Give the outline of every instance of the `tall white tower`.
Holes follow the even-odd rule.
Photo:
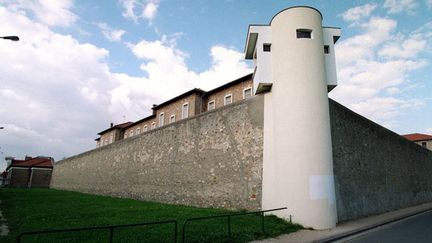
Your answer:
[[[322,27],[322,14],[314,8],[301,6],[285,9],[274,16],[269,25],[250,25],[245,50],[246,59],[253,59],[255,64],[254,83],[255,93],[264,95],[264,141],[262,205],[264,209],[285,206],[289,209],[278,212],[278,216],[286,218],[293,215],[293,221],[315,229],[326,229],[335,227],[337,220],[334,183],[329,110],[327,93],[337,85],[335,62],[334,45],[340,35],[340,28]]]

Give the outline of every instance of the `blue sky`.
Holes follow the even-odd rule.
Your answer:
[[[432,82],[431,78],[432,44],[432,0],[334,1],[287,1],[235,0],[215,1],[181,0],[58,1],[44,0],[34,1],[0,0],[0,35],[20,35],[20,42],[0,40],[0,126],[6,127],[0,133],[0,156],[49,155],[58,160],[94,148],[96,134],[113,122],[134,121],[149,114],[151,106],[195,87],[210,89],[251,72],[251,63],[242,58],[248,24],[267,24],[275,14],[286,7],[306,5],[319,9],[324,16],[323,25],[342,27],[342,36],[336,48],[339,85],[329,96],[364,116],[400,134],[416,132],[432,134]],[[0,170],[5,166],[0,159]]]

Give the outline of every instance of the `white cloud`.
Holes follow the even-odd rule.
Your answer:
[[[110,27],[105,23],[98,23],[97,25],[101,30],[104,36],[110,41],[121,41],[122,37],[126,32],[125,30],[119,29],[114,29]]]
[[[399,99],[392,97],[373,97],[373,98],[361,101],[352,105],[352,108],[361,114],[365,114],[370,117],[379,117],[381,121],[387,121],[391,124],[395,122],[393,119],[394,118],[402,114],[403,114],[404,110],[422,105],[422,101],[415,100],[408,102],[405,100]]]
[[[379,52],[378,54],[381,56],[391,58],[410,58],[415,57],[417,56],[419,52],[423,51],[426,47],[427,43],[427,41],[422,39],[410,38],[411,39],[406,39],[404,40],[400,43],[395,42],[391,43],[387,43]]]
[[[73,7],[73,0],[63,0],[59,1],[45,0],[28,1],[24,0],[0,0],[0,4],[1,3],[10,10],[18,12],[23,11],[29,11],[35,15],[36,19],[40,22],[49,26],[69,26],[75,22],[79,18],[71,10]]]
[[[9,33],[20,33],[21,40],[17,42],[2,42],[0,49],[0,55],[4,57],[0,59],[0,99],[2,103],[0,109],[1,125],[5,127],[0,138],[3,151],[6,155],[22,156],[26,154],[44,154],[56,156],[67,155],[81,151],[84,147],[88,147],[93,144],[92,139],[95,135],[93,129],[102,125],[100,120],[109,121],[109,115],[103,111],[104,107],[109,99],[102,87],[111,88],[115,83],[110,78],[107,65],[103,62],[108,56],[108,51],[89,44],[81,44],[69,36],[58,34],[51,31],[44,25],[33,21],[19,13],[10,11],[0,6],[0,29],[4,30]],[[80,126],[86,123],[88,126]]]
[[[123,9],[122,14],[125,18],[130,19],[131,19],[136,23],[138,23],[141,18],[146,19],[151,22],[155,17],[156,17],[159,5],[159,0],[120,0]]]
[[[425,0],[427,5],[428,9],[431,9],[432,7],[432,0]]]
[[[122,13],[123,17],[132,19],[135,22],[137,22],[137,18],[138,19],[134,12],[135,4],[136,1],[134,0],[120,0],[120,2],[122,6],[123,9]]]
[[[207,90],[218,86],[226,82],[247,74],[251,72],[250,68],[243,60],[243,56],[240,52],[218,45],[212,47],[210,54],[212,58],[212,65],[208,70],[198,73],[191,71],[186,65],[185,59],[189,56],[176,48],[172,40],[168,40],[162,36],[162,40],[154,41],[142,41],[130,47],[135,56],[145,61],[140,67],[148,76],[148,83],[146,83],[146,88],[149,93],[165,99],[168,98],[192,88],[197,87]]]
[[[96,133],[106,128],[110,122],[121,122],[125,119],[135,121],[151,113],[151,104],[163,101],[191,88],[198,87],[207,89],[235,79],[252,71],[243,60],[241,53],[222,46],[214,46],[210,53],[213,63],[207,70],[199,73],[191,71],[185,61],[188,55],[177,48],[175,39],[180,37],[181,33],[155,41],[144,40],[130,46],[134,54],[142,61],[143,76],[135,77],[122,73],[113,73],[107,65],[108,51],[91,44],[79,42],[71,36],[55,33],[46,25],[34,21],[23,13],[0,6],[0,28],[3,33],[20,33],[21,40],[17,42],[4,41],[0,43],[0,99],[3,103],[0,107],[1,126],[5,127],[0,138],[3,155],[11,155],[21,157],[25,155],[45,155],[54,156],[57,160],[95,147]]]
[[[410,14],[414,13],[415,10],[418,6],[418,2],[415,1],[417,0],[386,0],[383,5],[386,10],[387,8],[388,13],[399,13],[403,11],[405,11]]]
[[[432,134],[432,128],[428,128],[425,130],[428,134]]]
[[[336,52],[338,63],[344,66],[350,64],[351,64],[363,59],[372,58],[374,54],[374,48],[386,41],[391,37],[391,34],[395,29],[398,23],[392,19],[376,17],[372,17],[367,23],[359,22],[359,28],[362,29],[362,33],[354,36],[348,39],[342,40],[337,47],[339,52]]]
[[[386,126],[397,126],[395,119],[411,109],[423,105],[423,99],[409,97],[403,94],[405,89],[410,83],[410,73],[426,66],[428,62],[419,57],[430,42],[426,41],[425,36],[429,33],[426,25],[407,35],[396,32],[397,21],[391,19],[373,16],[368,19],[360,19],[353,21],[360,32],[347,39],[341,39],[336,48],[339,86],[329,94],[333,98],[359,113]]]
[[[400,94],[401,92],[402,91],[398,88],[394,87],[390,87],[386,89],[386,92],[390,95]]]
[[[145,18],[151,20],[155,17],[158,9],[158,2],[154,1],[152,2],[148,2],[145,6],[142,15]]]
[[[357,21],[363,18],[369,17],[372,12],[376,9],[377,5],[378,4],[367,4],[360,6],[349,9],[343,13],[341,14],[342,18],[346,21]]]

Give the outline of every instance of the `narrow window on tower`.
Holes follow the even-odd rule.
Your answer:
[[[329,54],[330,52],[329,46],[328,45],[324,45],[324,52],[325,54]]]
[[[308,29],[297,29],[296,31],[297,37],[298,39],[303,38],[311,39],[312,37],[312,30]]]
[[[263,46],[263,51],[266,52],[271,52],[271,44],[268,43],[264,43]]]

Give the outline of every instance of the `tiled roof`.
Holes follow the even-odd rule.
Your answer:
[[[154,110],[171,103],[176,101],[180,99],[188,96],[193,94],[197,94],[201,95],[205,93],[206,92],[198,88],[194,88],[194,89],[188,91],[173,98],[162,103],[158,105],[153,106],[152,109]]]
[[[44,157],[40,156],[38,157],[37,157],[25,160],[17,160],[13,159],[11,162],[11,163],[8,168],[13,166],[14,167],[36,167],[53,168],[53,159],[49,157]]]
[[[410,134],[402,135],[403,137],[411,141],[417,141],[432,140],[432,136],[431,135],[416,133],[412,133],[414,134]]]
[[[153,110],[158,109],[161,107],[176,101],[182,98],[190,95],[195,93],[201,95],[208,95],[210,94],[226,88],[242,82],[252,79],[253,75],[253,73],[249,74],[232,81],[227,83],[207,92],[198,88],[195,88],[177,96],[160,104],[153,107],[152,108]]]
[[[114,126],[102,131],[98,133],[98,135],[102,135],[102,134],[115,129],[123,129],[128,126],[132,124],[133,124],[133,122],[129,122],[131,121],[115,125]]]
[[[123,128],[126,129],[133,126],[145,121],[153,118],[157,116],[154,114],[149,116],[148,116],[144,118],[132,123],[129,125]]]

